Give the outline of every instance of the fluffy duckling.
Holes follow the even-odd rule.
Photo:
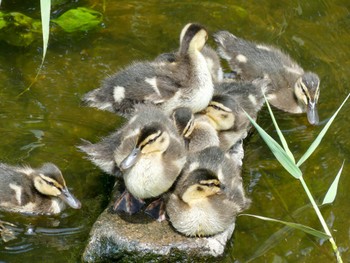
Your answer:
[[[69,191],[61,172],[58,167],[51,163],[45,163],[42,167],[35,169],[28,167],[17,167],[4,164],[0,164],[0,209],[13,212],[36,214],[57,214],[64,210],[66,204],[75,209],[79,209],[81,207],[81,203]]]
[[[187,24],[183,29],[180,36],[180,46],[179,50],[175,55],[174,61],[170,63],[157,60],[150,62],[146,61],[133,64],[104,81],[102,87],[86,94],[83,99],[87,105],[114,112],[127,117],[132,113],[135,104],[140,103],[151,103],[161,108],[169,116],[176,107],[190,107],[194,113],[203,109],[208,105],[213,93],[213,87],[212,78],[206,60],[201,52],[208,38],[208,34],[204,27],[198,24]]]
[[[264,100],[262,91],[267,85],[268,81],[264,79],[258,79],[252,83],[231,81],[229,82],[224,82],[217,86],[216,85],[216,90],[212,100],[204,111],[204,114],[212,125],[218,132],[220,143],[220,148],[226,151],[238,141],[245,138],[249,129],[251,126],[250,122],[245,113],[246,111],[255,120],[258,112],[264,104]]]
[[[177,231],[187,236],[210,236],[224,231],[235,222],[236,215],[248,207],[250,201],[246,197],[244,191],[239,167],[217,147],[210,147],[198,152],[190,155],[173,192],[169,197],[166,207],[166,211],[169,217],[171,223]]]
[[[215,129],[206,118],[204,118],[200,115],[195,116],[189,108],[185,107],[181,107],[176,109],[173,113],[172,117],[176,127],[179,132],[185,140],[186,149],[190,152],[194,152],[202,150],[207,147],[214,146],[219,146],[219,142],[220,143],[217,131]]]
[[[270,103],[280,109],[292,113],[299,113],[306,112],[308,120],[310,124],[317,124],[319,120],[317,109],[317,104],[319,96],[319,89],[320,81],[317,74],[310,72],[306,72],[293,60],[286,54],[274,47],[266,45],[253,43],[237,37],[226,31],[221,31],[214,34],[214,38],[218,46],[218,52],[220,56],[228,61],[232,70],[236,72],[241,79],[246,81],[250,81],[260,77],[270,78],[271,82],[267,91],[267,97]]]
[[[224,74],[221,66],[220,59],[215,50],[206,45],[205,45],[201,51],[201,52],[205,59],[207,63],[207,65],[211,74],[212,80],[214,85],[219,83],[223,81],[224,77]],[[172,63],[175,62],[176,58],[176,52],[171,52],[173,53],[164,53],[158,56],[155,61]],[[230,76],[232,75],[227,75]]]
[[[117,175],[122,171],[123,176],[126,188],[135,198],[143,199],[157,197],[167,191],[172,185],[178,176],[186,160],[184,143],[178,134],[174,125],[168,117],[159,109],[151,105],[144,105],[140,104],[135,106],[136,109],[134,117],[129,120],[121,129],[105,138],[101,142],[94,144],[88,142],[78,147],[87,154],[89,159],[108,174]]]

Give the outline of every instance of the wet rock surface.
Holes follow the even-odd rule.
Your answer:
[[[232,235],[234,229],[234,225],[224,232],[215,236],[206,238],[189,238],[175,232],[168,221],[159,222],[151,220],[145,215],[123,216],[110,213],[107,208],[100,216],[94,225],[91,231],[89,241],[83,255],[83,260],[86,262],[113,261],[118,260],[132,262],[130,261],[161,260],[165,260],[168,262],[182,262],[202,258],[202,259],[220,256],[224,251],[226,243]]]
[[[90,262],[174,262],[191,262],[198,261],[202,262],[208,260],[212,262],[223,254],[227,242],[231,237],[233,233],[235,225],[234,224],[224,232],[211,237],[194,238],[185,236],[175,231],[170,222],[166,220],[159,222],[151,218],[142,211],[131,216],[124,214],[116,214],[111,209],[115,200],[119,197],[123,188],[122,183],[117,180],[112,196],[112,201],[96,221],[90,233],[88,243],[83,254],[83,262]]]

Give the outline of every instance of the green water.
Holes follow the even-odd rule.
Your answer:
[[[304,115],[298,116],[275,111],[277,119],[297,159],[303,154],[349,91],[350,71],[350,3],[344,0],[330,1],[202,1],[70,1],[65,5],[56,6],[54,15],[67,9],[79,6],[91,7],[104,14],[104,25],[93,31],[75,34],[67,34],[54,27],[43,70],[34,86],[21,96],[17,97],[32,81],[41,60],[41,38],[27,48],[17,48],[0,41],[0,161],[12,164],[24,163],[37,166],[49,160],[60,167],[72,192],[80,199],[83,205],[81,210],[66,209],[60,216],[44,217],[28,217],[0,212],[0,220],[9,221],[15,224],[16,239],[5,243],[0,242],[0,262],[79,262],[92,224],[107,204],[113,180],[85,159],[75,148],[81,137],[95,142],[116,129],[124,120],[113,114],[81,106],[80,98],[86,92],[97,87],[102,79],[135,60],[151,59],[161,53],[177,49],[180,30],[188,22],[196,21],[206,25],[210,32],[225,29],[247,39],[279,46],[286,51],[306,69],[318,73],[321,79],[321,94],[319,102],[320,125],[315,128],[309,125]],[[255,132],[245,142],[245,154],[243,176],[247,191],[253,202],[248,212],[269,217],[306,224],[317,229],[322,229],[300,184],[284,171]],[[350,158],[350,142],[348,138],[350,107],[349,102],[339,114],[320,147],[302,167],[305,179],[317,200],[320,202],[345,158],[345,165],[335,204],[325,206],[321,209],[340,249],[344,262],[350,262],[350,220],[349,198],[350,180],[348,175]],[[329,243],[297,231],[285,229],[280,225],[246,217],[240,217],[233,237],[221,262],[246,262],[251,259],[255,262],[335,262]],[[12,5],[5,0],[1,4],[5,11],[21,11],[33,17],[39,18],[39,7],[30,5],[25,1],[12,1]],[[276,138],[276,133],[265,108],[258,117],[258,123]]]

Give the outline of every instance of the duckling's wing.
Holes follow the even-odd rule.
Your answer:
[[[162,103],[170,97],[174,95],[178,84],[174,82],[170,71],[164,71],[162,68],[164,62],[138,62],[131,65],[125,69],[104,80],[101,88],[96,89],[88,93],[83,97],[83,101],[89,106],[96,107],[100,109],[118,113],[127,117],[134,111],[134,105],[138,103],[147,103],[158,104]]]
[[[88,106],[95,107],[100,109],[118,113],[124,115],[124,113],[127,115],[133,111],[133,105],[144,101],[145,97],[150,94],[154,93],[154,90],[147,80],[151,80],[154,75],[154,68],[152,64],[148,62],[135,62],[126,68],[107,78],[102,82],[102,86],[99,88],[91,91],[84,95],[83,100]]]
[[[24,192],[26,190],[22,187],[31,187],[32,185],[29,178],[23,175],[23,173],[17,167],[13,167],[5,164],[0,164],[0,206],[8,207],[9,204],[20,204],[22,200],[18,200],[16,195],[13,193],[17,193],[19,194]]]

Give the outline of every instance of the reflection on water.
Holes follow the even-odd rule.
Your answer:
[[[245,39],[276,45],[286,51],[306,69],[318,73],[321,79],[321,94],[319,102],[320,124],[315,127],[309,125],[304,115],[293,115],[273,110],[294,155],[299,159],[349,92],[350,40],[350,15],[347,1],[318,0],[314,1],[236,1],[232,3],[225,1],[164,1],[160,4],[156,1],[64,1],[68,5],[60,5],[60,10],[85,4],[104,13],[104,26],[98,30],[76,34],[67,34],[54,30],[50,37],[50,45],[42,73],[30,91],[17,98],[18,94],[29,85],[41,60],[41,39],[26,48],[14,48],[0,41],[0,131],[1,135],[0,160],[9,164],[26,163],[36,166],[49,161],[59,166],[77,198],[82,200],[82,210],[67,209],[62,215],[55,217],[28,217],[0,212],[0,219],[16,225],[9,228],[15,238],[6,242],[0,241],[0,261],[11,262],[17,261],[37,262],[39,256],[52,262],[78,262],[85,245],[91,226],[108,201],[113,180],[83,158],[83,154],[75,150],[81,138],[95,141],[115,130],[124,121],[116,115],[81,106],[80,98],[84,93],[99,86],[101,80],[135,60],[151,59],[164,52],[168,52],[177,48],[179,31],[187,22],[194,21],[205,24],[211,33],[224,28]],[[244,181],[248,192],[253,201],[249,213],[298,222],[322,229],[312,210],[307,205],[308,201],[298,181],[291,178],[279,165],[257,134],[253,132],[245,142]],[[251,258],[255,262],[333,262],[334,258],[329,243],[273,223],[267,223],[253,218],[239,217],[233,240],[222,261],[227,262],[245,262]],[[350,151],[350,142],[347,138],[350,122],[350,106],[345,105],[324,139],[320,147],[301,168],[316,199],[321,200],[345,158],[345,166],[335,203],[320,208],[331,228],[346,262],[350,262],[348,193],[350,179],[346,176]],[[257,121],[273,136],[277,137],[267,111],[263,109]],[[24,13],[38,17],[38,6],[20,5]],[[5,1],[3,8],[7,11],[17,10],[18,5]]]

